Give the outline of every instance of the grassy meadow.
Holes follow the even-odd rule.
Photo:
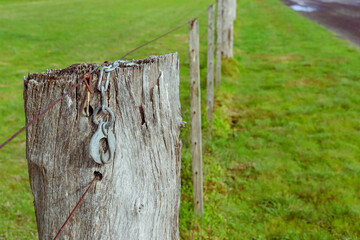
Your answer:
[[[222,87],[216,90],[214,121],[211,126],[206,120],[204,103],[203,113],[204,192],[205,208],[204,215],[201,219],[193,215],[192,192],[190,132],[188,125],[182,132],[183,149],[182,154],[182,190],[180,216],[180,229],[181,239],[320,239],[360,239],[360,94],[360,56],[359,49],[340,39],[330,32],[295,13],[276,0],[239,0],[234,39],[234,59],[223,61]],[[206,10],[209,0],[192,1],[188,0],[119,1],[69,0],[58,1],[32,0],[1,0],[0,8],[0,143],[4,141],[25,124],[22,94],[23,76],[30,72],[42,72],[52,68],[64,68],[78,62],[93,62],[114,61],[128,51],[176,26]],[[21,135],[0,151],[0,239],[37,239],[36,223],[29,184],[25,154],[25,133]],[[184,121],[189,122],[189,80],[187,27],[130,55],[130,59],[177,51],[180,55],[181,101]],[[206,14],[199,18],[200,28],[202,94],[203,104],[206,99],[206,34],[207,19]]]

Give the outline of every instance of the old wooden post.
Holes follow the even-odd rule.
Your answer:
[[[192,163],[193,181],[194,203],[194,210],[197,214],[202,215],[203,213],[203,184],[202,161],[202,154],[201,121],[201,108],[200,85],[200,77],[199,54],[199,26],[198,21],[195,19],[189,22],[189,48],[190,70],[190,86],[191,108],[191,129],[192,151]]]
[[[222,26],[222,57],[225,58],[233,58],[233,37],[234,25],[234,21],[236,18],[236,4],[237,6],[236,0],[221,0],[222,2]]]
[[[115,118],[114,123],[110,129],[115,135],[115,154],[110,163],[101,165],[94,162],[89,156],[89,143],[97,128],[93,121],[93,117],[85,114],[87,91],[84,84],[77,88],[27,130],[26,148],[31,189],[33,193],[39,239],[52,239],[56,234],[94,176],[94,171],[99,171],[103,176],[102,181],[96,181],[66,226],[58,239],[114,239],[118,240],[141,239],[179,239],[178,223],[180,198],[180,158],[181,144],[179,140],[180,127],[182,123],[179,98],[179,72],[178,57],[176,53],[162,56],[155,56],[129,64],[122,63],[110,74],[110,84],[105,96],[106,105],[114,112]],[[61,70],[51,70],[46,73],[29,75],[24,82],[24,93],[26,121],[30,120],[75,84],[83,74],[93,69],[95,65],[80,64]],[[89,109],[95,109],[100,106],[101,94],[96,88],[99,76],[98,72],[93,72],[92,91]],[[101,113],[100,119],[108,117],[106,113]]]
[[[214,4],[210,4],[208,8],[208,35],[207,56],[207,120],[211,122],[212,122],[213,118],[213,112],[214,90]]]
[[[217,0],[217,10],[216,29],[216,59],[215,82],[217,87],[221,86],[220,85],[221,79],[221,68],[222,48],[222,17],[223,13],[222,4],[222,0]]]

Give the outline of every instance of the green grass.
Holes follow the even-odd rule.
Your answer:
[[[182,132],[183,149],[182,154],[182,190],[180,216],[181,239],[360,239],[360,150],[359,146],[360,138],[360,72],[360,55],[358,49],[339,39],[328,31],[293,12],[275,0],[240,0],[238,4],[234,46],[235,58],[223,63],[222,87],[216,90],[215,114],[212,126],[203,118],[204,186],[205,211],[203,218],[199,219],[192,213],[191,152],[188,126]],[[127,51],[179,24],[205,10],[208,1],[167,1],[163,0],[122,2],[89,0],[39,1],[1,1],[0,6],[0,143],[24,125],[22,90],[22,78],[29,72],[41,72],[49,68],[63,68],[78,62],[98,62],[117,59]],[[0,239],[36,239],[37,234],[31,192],[29,188],[25,155],[25,137],[24,133],[0,151]],[[179,51],[181,65],[181,98],[183,119],[189,123],[187,28],[185,28],[133,54],[129,58],[141,58],[150,55]],[[206,16],[200,18],[202,95],[204,104],[206,92]]]

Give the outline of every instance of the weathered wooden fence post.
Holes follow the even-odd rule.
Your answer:
[[[178,225],[180,196],[180,159],[181,144],[179,140],[180,127],[182,123],[179,96],[179,74],[178,57],[176,53],[162,56],[155,56],[129,64],[122,64],[111,73],[109,88],[105,98],[106,104],[114,112],[115,120],[111,128],[116,138],[116,154],[109,164],[98,165],[89,156],[89,142],[97,128],[92,117],[86,116],[84,102],[88,96],[85,86],[80,86],[66,97],[50,111],[28,129],[26,145],[30,183],[33,194],[39,238],[48,240],[54,237],[94,176],[94,170],[103,174],[103,179],[95,183],[60,235],[59,239],[114,239],[118,240],[141,239],[179,239]],[[94,65],[80,64],[61,70],[52,70],[42,74],[30,74],[24,82],[25,113],[27,122],[74,85],[83,74],[94,68]],[[92,87],[95,92],[91,95],[90,110],[100,106],[101,98],[95,86],[99,77],[99,73],[93,73]],[[101,119],[107,115],[102,113]]]
[[[201,108],[200,85],[199,46],[199,26],[198,21],[195,19],[189,22],[189,48],[190,70],[190,86],[191,108],[191,129],[192,151],[192,163],[193,181],[194,203],[194,210],[197,214],[202,215],[203,213],[203,184],[202,161],[202,149],[201,126]]]
[[[207,120],[211,122],[212,122],[213,118],[213,112],[214,90],[214,4],[210,4],[208,8],[208,35],[207,56]]]
[[[222,57],[227,58],[233,58],[233,37],[234,25],[234,21],[236,18],[236,4],[237,6],[236,0],[221,0],[222,2],[222,26]]]
[[[217,87],[221,86],[220,85],[221,79],[221,68],[222,48],[222,17],[223,13],[222,4],[222,0],[217,0],[217,10],[216,29],[216,59],[215,82]]]

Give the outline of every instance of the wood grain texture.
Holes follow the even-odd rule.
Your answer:
[[[222,16],[222,57],[225,58],[233,58],[233,37],[234,25],[234,21],[236,18],[236,4],[237,6],[236,0],[221,0],[222,2],[222,9],[223,7]]]
[[[215,79],[215,83],[217,87],[219,87],[221,82],[221,70],[222,50],[222,19],[223,13],[222,4],[222,0],[217,0],[217,9],[216,28],[216,60]]]
[[[179,217],[180,187],[181,144],[179,135],[182,124],[179,96],[179,65],[177,53],[160,56],[154,56],[144,60],[136,61],[137,66],[121,66],[112,73],[106,100],[109,107],[115,112],[115,122],[111,129],[116,136],[116,148],[115,157],[109,164],[103,165],[96,164],[89,156],[89,142],[97,127],[92,121],[92,117],[86,116],[84,111],[87,94],[84,84],[71,93],[27,130],[26,149],[31,188],[33,193],[39,239],[52,239],[92,180],[94,171],[103,173],[103,179],[96,182],[66,226],[58,239],[168,239],[179,239],[178,221]],[[42,74],[31,74],[24,80],[24,94],[26,121],[28,122],[76,83],[84,73],[94,68],[94,65],[78,64],[63,70],[52,70]],[[90,106],[94,109],[100,105],[100,94],[95,88],[99,74],[94,72],[92,85],[94,92],[91,96]]]
[[[191,129],[192,151],[192,165],[193,181],[194,203],[194,212],[202,216],[203,212],[203,182],[202,159],[202,150],[201,117],[201,107],[200,84],[200,76],[199,53],[199,25],[197,20],[189,21],[189,48],[190,70],[190,83],[191,113]]]
[[[213,120],[213,112],[214,90],[214,8],[214,4],[210,4],[208,8],[208,35],[207,56],[207,120],[210,122],[214,121]]]

